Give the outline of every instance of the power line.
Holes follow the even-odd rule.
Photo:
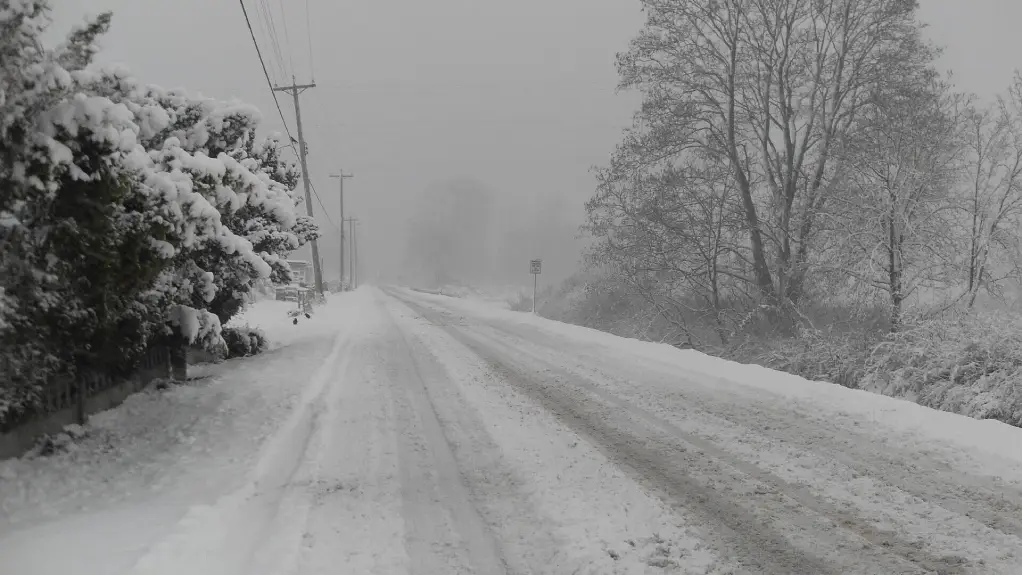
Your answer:
[[[595,88],[607,88],[614,89],[614,83],[601,80],[571,80],[565,81],[561,79],[552,80],[541,78],[533,78],[515,83],[487,82],[464,82],[451,80],[417,83],[387,82],[350,82],[336,83],[332,82],[320,83],[318,87],[341,91],[368,90],[383,90],[389,92],[408,91],[421,92],[427,90],[447,89],[470,90],[498,90],[502,92],[517,91],[530,91],[547,93],[570,90],[591,90]]]
[[[339,232],[337,225],[333,222],[318,193],[312,180],[310,178],[310,184],[312,188],[314,196],[315,196],[319,204],[323,210],[324,215],[335,231]]]
[[[292,50],[289,38],[289,32],[286,20],[286,16],[283,4],[283,0],[279,0],[278,4],[280,8],[280,11],[284,32],[286,48],[290,65],[290,69],[293,75],[295,72]]]
[[[243,0],[239,0],[253,43],[272,96],[277,109],[290,142],[295,141],[289,130],[281,108],[275,92],[257,41]]]
[[[280,64],[280,59],[277,53],[276,46],[276,37],[272,21],[267,15],[267,11],[265,5],[265,0],[257,0],[255,3],[256,12],[259,17],[258,20],[261,24],[263,29],[266,33],[266,37],[269,43],[271,59],[271,69],[273,62],[277,64],[275,72],[280,73],[282,79],[284,76],[284,72],[283,68]]]
[[[326,107],[318,97],[314,99],[316,106],[328,125],[332,124],[331,117],[331,115],[327,113]]]
[[[265,77],[279,115],[290,142],[289,146],[296,154],[300,153],[294,146],[295,139],[291,134],[281,108],[271,79],[254,33],[248,13],[243,0],[239,0],[254,45]],[[279,39],[271,11],[266,4],[266,0],[261,0],[256,9],[262,6],[264,18],[267,22],[271,44],[275,51],[278,65],[284,75],[284,66],[279,44]],[[330,216],[312,180],[308,177],[308,182],[317,201],[323,210],[323,214],[331,226],[337,233],[341,232]],[[288,54],[292,72],[294,71],[293,61],[291,57],[289,36],[282,1],[280,6],[285,35],[285,39],[288,49]],[[308,40],[308,46],[310,61],[310,75],[313,74],[311,36]],[[308,0],[306,0],[306,14],[307,32],[311,32],[311,24],[308,6]],[[312,35],[307,33],[307,37]]]
[[[268,39],[271,37],[269,32],[264,18],[255,18],[257,24],[260,29],[261,35],[262,36]],[[257,6],[257,15],[258,13],[258,3]],[[272,40],[271,43],[272,46]]]
[[[275,84],[286,81],[289,76],[284,62],[283,53],[280,47],[279,35],[276,28],[276,24],[268,7],[265,0],[259,0],[256,4],[257,11],[260,17],[260,21],[263,22],[266,28],[272,58],[268,58],[268,68],[276,70],[277,76],[273,78]],[[271,64],[275,63],[275,67]]]
[[[271,47],[276,58],[277,68],[281,75],[281,82],[287,79],[287,73],[280,47],[279,38],[271,10],[268,5],[266,0],[259,0],[256,6],[267,25]]]

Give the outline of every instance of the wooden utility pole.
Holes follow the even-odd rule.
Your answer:
[[[349,232],[351,236],[349,243],[349,276],[351,280],[353,288],[357,286],[356,267],[357,251],[355,230],[359,222],[358,218],[347,218],[346,220],[349,224]]]
[[[344,212],[344,187],[343,183],[345,178],[353,178],[355,174],[345,174],[343,170],[339,170],[337,174],[331,174],[330,178],[335,178],[339,179],[340,197],[340,257],[339,261],[340,265],[339,272],[342,289],[343,290],[345,266],[345,229],[344,225],[345,221]]]
[[[291,86],[273,86],[273,91],[287,92],[293,96],[296,118],[300,160],[303,176],[307,213],[310,218],[314,218],[310,187],[310,180],[307,165],[307,151],[304,137],[300,109],[299,94],[308,89],[315,87],[315,83],[300,85],[296,84],[294,78]],[[313,239],[311,243],[315,285],[315,289],[319,294],[323,294],[323,284],[318,245],[317,240]]]

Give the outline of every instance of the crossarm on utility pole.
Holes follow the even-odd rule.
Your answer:
[[[289,92],[290,93],[297,91],[304,91],[304,90],[316,87],[315,82],[310,84],[305,84],[301,85],[293,84],[289,86],[278,86],[273,88],[273,91]]]

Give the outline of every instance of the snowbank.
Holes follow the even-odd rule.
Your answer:
[[[531,298],[531,287],[527,288],[519,286],[489,286],[485,287],[454,285],[443,285],[439,291],[440,295],[480,302],[505,309],[509,308],[509,302],[527,291]],[[427,290],[422,293],[432,293]]]
[[[885,441],[896,435],[899,441],[912,442],[922,447],[936,449],[946,446],[953,448],[955,459],[970,459],[973,454],[989,454],[1000,460],[1008,460],[1017,471],[1022,469],[1022,430],[994,420],[979,420],[918,405],[910,401],[847,388],[826,382],[810,381],[797,376],[755,365],[741,364],[690,350],[680,350],[671,346],[625,338],[587,328],[550,320],[527,313],[511,312],[470,300],[443,299],[425,294],[412,294],[419,301],[432,301],[454,310],[460,309],[475,316],[516,324],[529,325],[549,333],[562,335],[599,348],[607,354],[629,354],[632,362],[636,356],[665,366],[682,376],[695,375],[698,381],[739,392],[767,393],[775,401],[789,402],[800,411],[852,422],[855,426],[868,421],[866,429]],[[1000,475],[1008,470],[1003,466],[987,460],[986,474]]]
[[[85,575],[128,572],[146,551],[173,531],[192,506],[201,509],[249,482],[263,456],[265,447],[305,399],[335,347],[340,323],[355,314],[367,295],[356,292],[332,297],[309,319],[302,317],[296,326],[285,313],[293,304],[271,301],[258,302],[245,312],[244,321],[265,330],[277,348],[257,356],[204,366],[202,378],[163,390],[151,389],[128,398],[122,405],[91,417],[85,436],[54,455],[0,461],[0,573],[77,573]]]

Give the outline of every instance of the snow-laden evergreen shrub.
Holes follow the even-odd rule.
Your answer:
[[[199,98],[138,84],[124,70],[91,68],[97,38],[109,28],[109,13],[76,30],[57,48],[46,48],[41,39],[50,22],[46,0],[0,0],[0,421],[34,409],[46,382],[87,369],[113,374],[130,372],[152,342],[198,345],[212,350],[225,347],[220,325],[238,312],[258,281],[287,279],[286,255],[319,233],[311,220],[295,214],[295,166],[279,157],[279,139],[255,137],[259,114],[251,107]]]
[[[225,328],[222,333],[225,342],[227,346],[227,358],[246,357],[256,355],[265,351],[268,347],[268,340],[264,332],[258,329],[245,326],[246,327],[233,327]]]
[[[146,343],[165,327],[164,316],[140,295],[155,285],[167,258],[155,239],[167,236],[167,221],[160,213],[172,199],[153,190],[149,158],[137,141],[139,127],[129,109],[95,93],[104,73],[86,69],[96,51],[95,40],[110,25],[108,14],[72,32],[65,43],[55,49],[43,49],[40,38],[49,22],[46,2],[0,0],[0,191],[0,285],[5,293],[0,322],[0,420],[34,408],[45,382],[80,370],[129,371],[144,352]]]

